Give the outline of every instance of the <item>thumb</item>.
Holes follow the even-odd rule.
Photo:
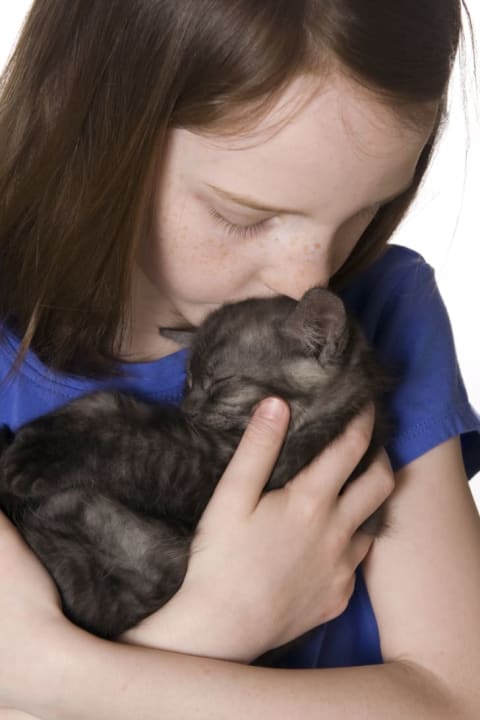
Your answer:
[[[227,512],[244,515],[249,514],[255,509],[264,488],[271,474],[287,432],[290,414],[288,404],[279,398],[273,397],[265,399],[258,405],[231,460],[217,486],[209,504],[220,504]]]

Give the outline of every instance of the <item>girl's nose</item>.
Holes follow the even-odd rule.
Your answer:
[[[278,255],[275,264],[264,270],[263,282],[277,294],[286,295],[296,300],[300,299],[309,288],[316,286],[327,287],[331,276],[330,253],[301,251],[300,248],[296,254]]]

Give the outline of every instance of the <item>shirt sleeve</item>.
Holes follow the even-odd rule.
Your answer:
[[[395,471],[453,436],[460,436],[467,475],[471,478],[480,468],[480,417],[470,404],[458,364],[450,321],[435,279],[434,271],[418,253],[394,245],[372,268],[354,290],[352,295],[362,323],[380,358],[393,376],[394,388],[389,397],[389,407],[393,428],[392,438],[386,448]]]

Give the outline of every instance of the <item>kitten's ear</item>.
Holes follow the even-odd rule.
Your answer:
[[[342,352],[348,340],[349,333],[346,309],[341,299],[331,291],[320,287],[316,287],[307,291],[298,303],[295,309],[287,320],[286,329],[289,335],[299,341],[308,352],[315,356],[319,356],[319,360],[325,362]]]
[[[163,328],[159,328],[159,332],[161,336],[172,340],[183,347],[187,347],[189,348],[192,344],[196,333],[196,329],[186,330],[188,329]]]

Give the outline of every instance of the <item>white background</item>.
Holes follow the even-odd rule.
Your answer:
[[[450,118],[435,158],[417,200],[394,237],[394,241],[419,251],[435,269],[438,283],[447,306],[453,327],[461,369],[473,406],[480,412],[480,241],[478,208],[480,201],[480,106],[478,88],[474,83],[472,55],[467,33],[466,113],[464,109],[462,90],[457,69],[450,99]],[[14,43],[24,17],[31,4],[31,0],[0,0],[0,69],[4,64]],[[474,25],[474,37],[480,47],[480,0],[467,0]],[[480,509],[480,473],[470,485]],[[480,52],[477,58],[480,86]],[[467,134],[470,144],[466,164]]]

